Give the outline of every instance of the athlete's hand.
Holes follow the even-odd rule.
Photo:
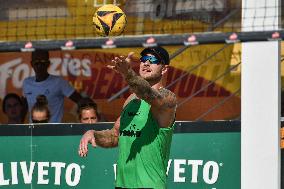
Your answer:
[[[129,69],[130,69],[130,64],[131,66],[132,59],[134,52],[130,52],[127,57],[122,56],[116,57],[112,60],[112,64],[114,65],[108,65],[107,67],[116,71],[124,75],[126,75],[127,74]]]
[[[96,143],[94,135],[94,130],[90,130],[86,132],[82,137],[80,141],[80,143],[78,151],[79,156],[84,157],[86,157],[88,152],[88,146],[89,142],[93,147],[96,147]]]

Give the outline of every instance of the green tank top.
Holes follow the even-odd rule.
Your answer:
[[[169,156],[174,124],[168,128],[160,128],[157,122],[153,117],[150,111],[150,105],[143,100],[137,99],[132,99],[126,106],[122,112],[120,122],[119,151],[119,155],[117,165],[116,187],[129,188],[145,188],[166,189],[166,173]]]

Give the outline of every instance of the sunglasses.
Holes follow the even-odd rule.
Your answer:
[[[36,120],[32,119],[32,122],[35,123],[48,123],[48,119],[40,120]]]
[[[140,59],[141,62],[145,63],[147,61],[151,62],[149,63],[152,64],[159,64],[160,62],[161,61],[154,56],[150,56],[146,55],[144,57],[143,55]]]

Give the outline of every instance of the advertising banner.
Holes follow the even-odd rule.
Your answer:
[[[0,186],[7,188],[62,188],[79,188],[89,189],[94,188],[99,189],[110,188],[114,188],[117,155],[119,151],[115,148],[111,149],[94,148],[90,148],[88,156],[84,158],[78,157],[78,147],[81,136],[79,133],[83,133],[86,129],[84,125],[79,126],[73,125],[49,125],[45,126],[37,126],[34,131],[30,130],[25,130],[26,134],[22,135],[13,133],[17,128],[25,126],[17,126],[9,131],[7,126],[0,127],[2,135],[10,133],[15,136],[0,136],[0,147],[4,153],[1,153],[0,166]],[[218,130],[218,126],[212,126],[216,131],[204,130],[204,126],[199,128],[185,123],[180,124],[188,128],[190,132],[176,132],[173,137],[171,153],[167,169],[169,189],[202,189],[206,188],[213,189],[221,189],[225,188],[236,189],[240,189],[240,132],[233,129],[228,124],[225,130]],[[4,134],[4,128],[8,131]],[[95,128],[101,127],[98,124]]]
[[[239,50],[233,46],[226,48],[214,57],[208,60],[196,69],[191,69],[206,60],[206,58],[224,46],[222,45],[207,45],[189,48],[171,61],[171,65],[163,82],[172,91],[177,95],[179,102],[186,100],[177,110],[177,120],[195,120],[205,112],[228,97],[225,103],[224,103],[206,116],[201,119],[206,120],[217,120],[232,119],[238,117],[240,113],[240,97],[234,95],[228,98],[233,93],[240,88],[240,80],[239,67],[219,78],[228,69],[239,62]],[[127,85],[121,75],[111,70],[106,67],[115,56],[125,55],[134,50],[134,62],[132,66],[134,70],[138,71],[140,54],[143,48],[116,48],[114,49],[105,49],[62,51],[50,51],[50,57],[51,63],[48,73],[64,77],[79,92],[90,97],[95,100],[103,117],[108,121],[114,121],[118,117],[124,102],[129,94],[129,91],[109,103],[108,99],[117,93]],[[35,74],[30,64],[30,53],[1,53],[0,60],[0,104],[6,94],[12,92],[22,95],[22,87],[24,79]],[[63,122],[76,122],[76,105],[70,100],[66,100]],[[167,46],[166,49],[172,54],[181,47],[178,46]],[[0,113],[0,123],[5,123],[5,114]],[[187,100],[190,96],[191,100]]]

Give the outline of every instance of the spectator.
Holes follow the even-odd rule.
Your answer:
[[[35,72],[35,76],[29,77],[24,80],[23,87],[23,92],[28,104],[29,110],[30,111],[36,101],[36,97],[39,95],[45,95],[48,101],[48,105],[51,115],[49,122],[56,123],[60,123],[62,119],[63,115],[64,103],[64,96],[69,97],[72,101],[77,102],[81,99],[81,95],[65,80],[62,77],[49,74],[48,72],[48,68],[50,64],[48,51],[42,50],[37,50],[32,52],[32,56],[31,65]]]
[[[31,113],[31,118],[33,123],[48,123],[50,118],[50,112],[48,108],[48,102],[45,96],[44,95],[40,95],[36,98],[36,102],[32,108]]]
[[[27,112],[27,108],[25,102],[21,97],[14,93],[9,93],[4,97],[2,107],[2,111],[6,114],[7,118],[7,124],[20,124],[24,123],[26,114]]]
[[[78,104],[78,112],[77,110],[79,121],[80,119],[80,123],[95,123],[99,121],[99,115],[97,109],[97,105],[92,99],[88,98],[82,98]]]

